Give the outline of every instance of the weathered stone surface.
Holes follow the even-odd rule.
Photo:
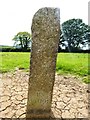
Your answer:
[[[27,111],[27,118],[37,118],[37,117],[41,118],[45,118],[50,116],[51,107],[52,93],[55,77],[56,55],[57,56],[58,45],[60,33],[60,24],[59,9],[49,8],[43,8],[39,10],[38,11],[34,16],[32,24],[32,44],[31,61],[30,74],[28,94]]]

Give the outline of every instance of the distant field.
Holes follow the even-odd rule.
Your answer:
[[[66,73],[74,74],[84,77],[84,81],[86,82],[90,82],[90,79],[89,81],[87,80],[88,72],[88,54],[78,53],[58,53],[56,68],[56,71],[60,74],[68,74]],[[29,69],[30,57],[30,53],[22,52],[2,52],[1,54],[0,52],[0,56],[2,56],[2,67],[0,67],[0,72],[6,72],[11,71],[16,69],[14,68],[20,68]]]
[[[0,45],[0,48],[13,48],[13,46],[6,46]]]

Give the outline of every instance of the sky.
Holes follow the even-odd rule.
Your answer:
[[[8,45],[12,46],[14,42],[12,40],[15,35],[19,32],[27,31],[27,32],[31,33],[31,25],[33,16],[37,11],[39,9],[43,7],[52,7],[56,8],[56,7],[60,8],[60,24],[61,24],[67,20],[75,18],[77,19],[78,18],[82,19],[84,23],[88,24],[88,4],[89,0],[0,0],[0,45]]]

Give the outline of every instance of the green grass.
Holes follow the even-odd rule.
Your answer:
[[[1,55],[2,53],[2,68],[0,68],[0,72],[6,72],[11,71],[16,69],[14,68],[23,68],[28,69],[29,68],[30,54],[29,53],[21,52],[4,52],[0,53]]]
[[[56,68],[57,73],[62,74],[75,74],[80,76],[83,77],[83,81],[87,83],[90,83],[90,80],[88,80],[88,54],[78,53],[59,53],[57,57],[57,61]],[[22,52],[2,52],[1,54],[0,52],[0,57],[2,54],[2,67],[0,67],[0,72],[6,72],[10,71],[15,70],[16,67],[19,68],[29,69],[30,57],[30,53]]]
[[[80,53],[59,53],[57,58],[56,71],[60,74],[72,74],[81,76],[84,82],[86,83],[90,83],[90,79],[88,79],[90,75],[90,72],[88,76],[88,54]]]
[[[61,72],[72,73],[80,75],[85,76],[88,74],[88,54],[76,53],[60,53],[59,55],[58,53],[57,65],[56,66],[56,70],[60,73]]]

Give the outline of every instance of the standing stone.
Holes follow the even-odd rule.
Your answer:
[[[48,118],[50,117],[51,107],[52,96],[53,88],[55,77],[55,73],[56,61],[58,46],[60,34],[60,16],[59,9],[55,8],[43,8],[39,10],[38,11],[34,16],[32,23],[32,45],[30,69],[30,76],[28,90],[28,96],[27,109],[26,118]]]

